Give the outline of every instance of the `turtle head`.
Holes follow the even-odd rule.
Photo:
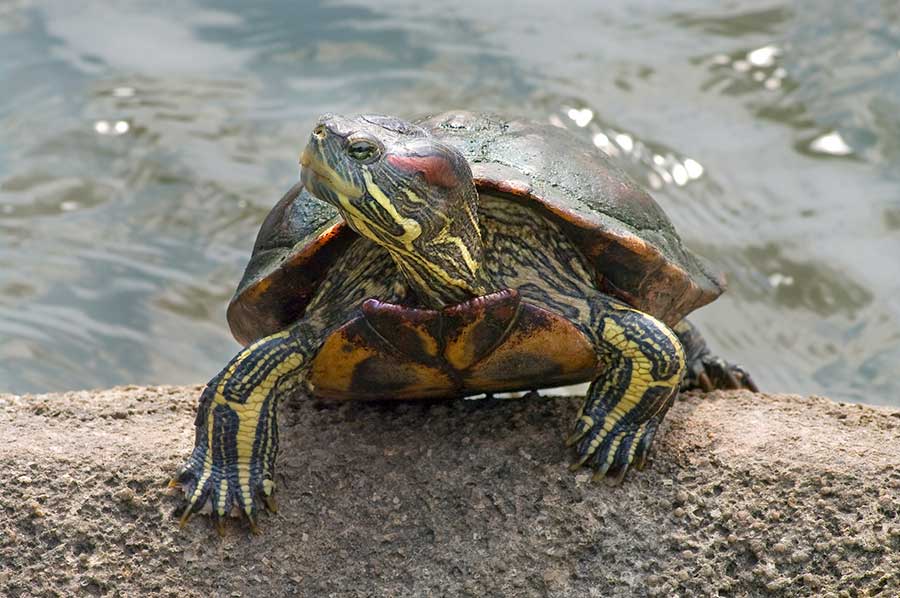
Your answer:
[[[350,118],[327,114],[320,118],[301,157],[303,183],[312,194],[337,208],[348,225],[359,234],[386,248],[425,304],[435,307],[457,303],[489,292],[481,267],[482,243],[477,218],[477,194],[468,162],[458,150],[433,138],[422,128],[394,117],[367,115]]]

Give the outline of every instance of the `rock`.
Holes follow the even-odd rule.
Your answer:
[[[251,536],[244,521],[234,520],[220,539],[204,517],[196,517],[181,532],[171,514],[177,500],[166,492],[166,482],[191,449],[197,387],[129,387],[103,391],[34,396],[0,395],[0,580],[7,595],[338,596],[596,596],[818,594],[900,596],[900,420],[896,411],[835,403],[823,398],[726,392],[687,396],[673,407],[657,438],[654,460],[644,472],[632,472],[621,487],[589,482],[589,476],[567,471],[572,456],[562,445],[579,404],[575,398],[354,404],[325,404],[299,399],[281,407],[280,513],[261,517],[262,535]]]

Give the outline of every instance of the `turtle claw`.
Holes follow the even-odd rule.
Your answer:
[[[225,526],[223,518],[215,517],[214,519],[215,523],[216,531],[219,537],[222,538],[225,536]]]
[[[638,455],[632,466],[639,471],[643,471],[647,464],[647,455],[646,451]]]
[[[186,508],[182,514],[179,520],[179,529],[184,529],[191,518],[193,514],[193,512],[190,508]]]
[[[251,532],[254,535],[259,535],[260,531],[258,526],[256,517],[252,515],[248,514],[248,520]]]
[[[605,481],[611,485],[618,485],[623,481],[631,468],[643,469],[646,464],[647,453],[658,424],[656,418],[642,423],[617,423],[607,430],[604,419],[582,430],[582,426],[589,418],[581,417],[576,425],[576,430],[570,438],[577,444],[576,451],[580,458],[569,467],[574,471],[585,465],[595,470],[591,481]]]
[[[760,392],[759,388],[755,382],[750,374],[740,366],[733,366],[733,368],[738,370],[737,374],[740,379],[740,382],[743,388],[745,388],[755,393]]]
[[[210,517],[218,534],[223,535],[225,531],[225,519],[231,513],[237,512],[248,520],[250,529],[253,534],[259,534],[257,515],[262,510],[277,512],[277,506],[273,495],[274,483],[268,479],[251,484],[250,493],[245,493],[243,487],[236,482],[241,478],[238,464],[226,464],[216,467],[209,467],[205,460],[194,454],[182,468],[178,475],[169,482],[169,488],[178,489],[183,496],[182,502],[174,513],[179,517],[179,528],[184,529],[193,515],[208,508]],[[256,476],[251,475],[251,480],[257,480]]]
[[[724,375],[727,388],[735,390],[739,389],[741,385],[738,381],[733,372],[727,370]]]
[[[269,511],[273,513],[277,513],[278,509],[276,501],[273,495],[264,495],[263,500],[266,507]]]
[[[673,329],[681,342],[687,359],[687,368],[681,384],[681,390],[702,389],[705,393],[717,389],[747,389],[757,393],[759,390],[749,373],[739,365],[731,363],[712,354],[709,349],[705,340],[699,331],[692,323],[685,319],[678,323]]]
[[[604,480],[608,485],[612,486],[616,486],[621,485],[625,478],[627,473],[631,467],[626,465],[621,467],[614,471],[610,473],[608,473]]]
[[[580,415],[575,425],[575,429],[565,442],[565,446],[568,447],[574,446],[591,428],[594,424],[594,420],[590,416]],[[576,468],[582,464],[580,463],[576,464]]]
[[[758,387],[751,376],[742,366],[728,362],[707,352],[705,352],[689,364],[687,372],[681,384],[681,390],[702,389],[705,393],[718,389],[736,390],[745,389],[755,392],[759,391]]]

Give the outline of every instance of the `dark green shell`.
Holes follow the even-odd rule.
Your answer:
[[[464,112],[448,112],[419,122],[438,138],[458,148],[468,158],[478,190],[543,209],[559,221],[595,268],[597,288],[672,325],[695,309],[715,299],[724,289],[724,282],[684,247],[663,209],[604,154],[566,130],[546,124]],[[356,235],[342,221],[336,209],[310,196],[298,183],[277,203],[262,225],[250,261],[227,313],[234,337],[245,344],[286,327],[301,316],[323,273],[329,267],[340,267],[339,256]]]

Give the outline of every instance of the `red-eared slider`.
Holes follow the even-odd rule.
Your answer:
[[[681,387],[756,387],[743,369],[711,356],[699,332],[683,318],[723,292],[723,282],[686,249],[660,207],[601,153],[565,130],[539,123],[454,111],[414,123],[387,116],[321,117],[301,158],[302,180],[276,205],[262,226],[249,264],[227,313],[234,336],[246,346],[207,386],[200,399],[194,452],[173,482],[185,491],[182,522],[208,504],[216,521],[236,507],[254,524],[261,503],[271,507],[277,446],[276,403],[304,386],[310,395],[325,399],[412,399],[523,390],[592,381],[569,442],[577,447],[578,464],[594,468],[597,477],[622,478],[630,466],[643,467],[657,427]]]

